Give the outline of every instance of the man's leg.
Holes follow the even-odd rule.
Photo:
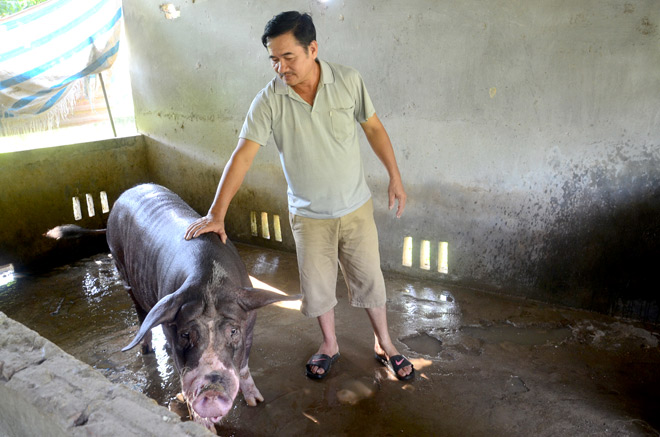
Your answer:
[[[366,311],[370,319],[375,335],[375,344],[374,349],[376,354],[381,355],[385,355],[388,360],[393,356],[400,354],[392,342],[390,337],[387,323],[386,308],[385,306],[375,308],[366,308]],[[398,371],[399,376],[403,377],[411,373],[413,369],[412,366],[405,366]]]
[[[323,341],[317,353],[320,354],[324,354],[332,357],[339,352],[339,349],[335,332],[335,321],[334,308],[317,318],[322,332]],[[311,373],[323,374],[324,370],[316,366],[312,366],[310,369]]]
[[[304,218],[290,214],[290,222],[295,241],[303,298],[301,311],[305,316],[317,318],[323,337],[322,343],[317,353],[332,357],[339,352],[335,331],[334,307],[337,302],[335,295],[335,290],[337,278],[337,237],[339,221],[335,219],[324,220]],[[320,375],[324,373],[323,369],[317,366],[309,366],[309,372]]]
[[[388,329],[386,313],[386,292],[384,280],[380,266],[380,261],[377,230],[373,217],[373,208],[371,199],[359,209],[341,219],[341,230],[339,242],[339,260],[347,283],[351,305],[365,308],[370,319],[375,335],[375,352],[386,359],[399,354],[390,337]],[[412,366],[406,366],[398,371],[399,376],[404,377],[413,371]]]

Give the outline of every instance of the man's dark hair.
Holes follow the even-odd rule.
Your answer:
[[[316,39],[316,33],[312,18],[309,14],[305,13],[302,14],[296,11],[283,12],[275,16],[266,24],[262,38],[262,44],[267,48],[268,39],[279,36],[288,32],[292,32],[297,41],[306,51],[310,43]]]

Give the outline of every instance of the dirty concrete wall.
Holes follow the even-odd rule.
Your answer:
[[[331,1],[172,1],[179,18],[166,17],[158,0],[125,0],[126,27],[133,60],[131,69],[138,129],[147,135],[149,164],[155,179],[179,192],[201,213],[207,210],[223,167],[229,157],[252,97],[274,76],[259,38],[267,20],[284,9],[311,11],[316,24],[321,58],[357,67],[362,73],[379,115],[393,140],[410,200],[403,219],[396,220],[386,206],[386,174],[363,140],[365,170],[374,195],[384,269],[583,307],[621,313],[657,311],[657,294],[647,286],[660,248],[660,38],[660,9],[656,0],[595,0],[524,2],[511,0],[458,2],[421,0],[365,2]],[[229,230],[237,238],[250,240],[249,209],[286,216],[285,186],[273,144],[262,149],[230,211]],[[438,272],[438,242],[448,242],[448,274]],[[402,266],[403,241],[409,235],[413,241],[412,267]],[[420,268],[420,240],[430,241],[430,270]],[[291,248],[290,235],[285,235],[282,247]]]
[[[142,135],[73,145],[0,154],[0,236],[0,265],[13,263],[17,269],[28,268],[44,268],[63,261],[62,257],[74,257],[98,251],[99,245],[103,246],[105,238],[101,236],[84,242],[64,241],[56,242],[41,235],[55,226],[72,223],[88,228],[104,228],[108,214],[102,211],[100,193],[105,191],[110,205],[126,189],[138,183],[148,181],[146,147]],[[75,220],[73,210],[73,196],[80,199],[82,210],[82,220]],[[95,216],[89,216],[86,199],[87,194],[91,194]]]

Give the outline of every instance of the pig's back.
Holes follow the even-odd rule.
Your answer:
[[[223,267],[238,285],[250,285],[246,269],[239,257],[235,248],[230,242],[224,246],[216,234],[205,234],[195,239],[188,241],[184,239],[185,232],[189,224],[200,216],[177,195],[165,187],[153,184],[143,184],[127,190],[116,201],[108,219],[107,234],[108,243],[119,270],[132,290],[135,297],[146,311],[151,309],[160,298],[175,291],[187,280],[192,279],[202,284],[212,276],[213,260],[221,260]]]

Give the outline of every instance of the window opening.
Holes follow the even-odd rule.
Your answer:
[[[5,85],[6,93],[0,93],[0,107],[7,108],[0,116],[0,153],[101,140],[115,136],[128,136],[137,134],[128,66],[129,60],[128,45],[120,42],[125,41],[121,0],[77,0],[45,2],[14,16],[10,15],[16,9],[37,4],[39,0],[0,1],[0,14],[3,18],[0,28],[0,72],[0,85]],[[87,52],[90,52],[88,65],[81,65],[75,61]],[[116,135],[113,130],[108,108],[111,108]],[[107,92],[107,105],[103,93],[104,86]],[[60,20],[61,16],[68,16],[68,20]]]

